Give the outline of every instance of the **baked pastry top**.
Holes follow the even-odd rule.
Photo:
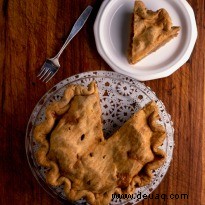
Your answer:
[[[47,183],[54,186],[58,186],[64,183],[64,190],[68,200],[75,201],[83,197],[92,205],[104,205],[110,203],[112,193],[123,194],[129,194],[134,192],[135,188],[149,184],[152,178],[152,170],[160,167],[165,162],[165,152],[158,148],[163,142],[166,136],[164,128],[156,122],[159,118],[157,105],[153,102],[150,103],[136,113],[117,131],[107,140],[104,138],[102,129],[100,101],[96,84],[93,82],[86,88],[79,85],[70,85],[66,90],[63,98],[47,107],[45,121],[35,127],[34,133],[34,137],[41,146],[36,155],[36,158],[39,164],[49,168],[49,170],[46,176]]]
[[[142,1],[135,1],[134,7],[132,27],[132,33],[129,51],[128,52],[128,62],[133,65],[142,59],[152,52],[155,51],[176,36],[177,36],[180,29],[180,27],[172,26],[172,21],[168,13],[165,9],[160,9],[156,11],[148,10],[147,9]]]

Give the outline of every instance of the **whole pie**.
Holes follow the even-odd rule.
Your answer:
[[[130,194],[134,192],[137,187],[143,186],[149,184],[152,178],[152,170],[159,168],[165,162],[165,152],[158,148],[163,142],[166,136],[164,128],[157,123],[159,116],[157,106],[153,101],[137,112],[118,130],[106,140],[103,135],[101,119],[101,111],[99,95],[97,86],[95,82],[91,82],[87,88],[80,85],[71,85],[66,89],[62,99],[49,105],[46,110],[46,119],[34,128],[34,138],[41,145],[36,155],[36,159],[40,165],[49,168],[46,177],[47,183],[53,186],[64,185],[64,190],[68,200],[75,201],[84,198],[92,205],[107,205],[111,200],[112,194]]]
[[[156,11],[148,10],[147,9],[142,1],[135,1],[133,16],[132,28],[131,41],[129,50],[128,55],[128,60],[130,64],[134,64],[142,59],[152,52],[155,51],[176,36],[177,36],[180,29],[180,27],[172,26],[172,21],[168,13],[165,9],[160,9]]]

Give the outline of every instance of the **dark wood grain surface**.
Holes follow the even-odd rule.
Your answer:
[[[34,106],[46,91],[63,79],[72,75],[86,71],[101,70],[111,70],[109,66],[104,62],[97,52],[94,40],[93,25],[95,18],[102,1],[94,0],[77,0],[73,1],[55,0],[0,0],[0,103],[0,205],[56,205],[60,203],[47,194],[41,187],[33,176],[27,162],[25,148],[25,135],[27,123]],[[153,199],[145,200],[138,204],[147,205],[204,205],[205,195],[205,77],[205,5],[204,0],[188,0],[195,12],[199,36],[192,55],[188,62],[172,75],[167,78],[146,82],[164,103],[174,122],[175,134],[175,144],[173,160],[166,176],[153,194],[167,194],[188,194],[188,199]],[[61,68],[55,77],[46,85],[37,79],[36,75],[45,59],[54,55],[62,45],[76,19],[88,4],[94,7],[92,14],[82,31],[75,37],[60,58]]]

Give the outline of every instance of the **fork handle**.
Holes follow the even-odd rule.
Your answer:
[[[72,29],[68,37],[62,47],[58,53],[53,59],[58,59],[66,47],[73,38],[81,29],[87,20],[93,8],[90,6],[88,6],[79,17],[72,28]]]

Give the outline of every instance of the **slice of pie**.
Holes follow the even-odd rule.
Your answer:
[[[69,200],[74,201],[84,198],[92,205],[107,205],[110,201],[113,193],[122,194],[128,194],[133,193],[136,187],[143,186],[149,184],[152,178],[152,170],[160,167],[163,163],[165,159],[165,152],[158,148],[163,142],[166,136],[164,128],[156,122],[159,118],[157,105],[153,102],[150,103],[136,113],[117,131],[107,140],[104,139],[102,130],[100,102],[96,84],[93,81],[88,88],[78,85],[70,85],[65,92],[64,96],[61,100],[50,105],[46,110],[46,117],[45,121],[35,127],[34,133],[34,137],[40,145],[40,149],[37,151],[36,158],[39,164],[49,168],[46,178],[48,184],[55,186],[64,185],[64,190],[66,195]]]
[[[168,13],[165,9],[160,9],[155,12],[151,10],[147,10],[143,2],[139,1],[135,1],[134,8],[132,27],[132,34],[129,51],[128,52],[128,62],[133,65],[142,59],[152,52],[155,51],[173,38],[177,36],[180,29],[180,27],[172,26],[172,21]]]

